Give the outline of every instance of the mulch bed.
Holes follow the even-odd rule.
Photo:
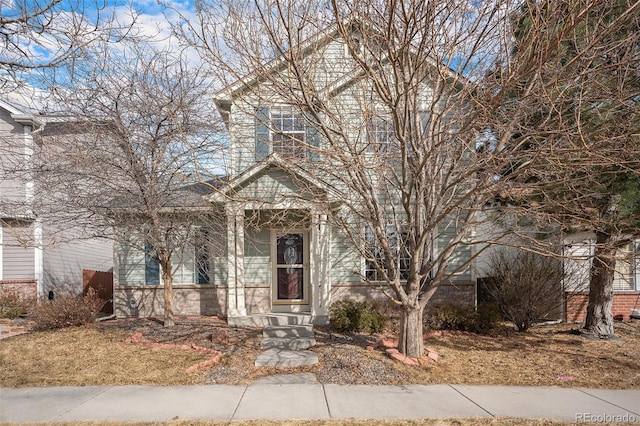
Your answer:
[[[222,352],[223,356],[221,360],[207,375],[207,383],[230,384],[248,384],[261,377],[283,373],[283,369],[259,367],[254,366],[255,359],[260,352],[260,343],[263,329],[254,327],[229,327],[224,320],[214,317],[182,317],[177,319],[174,327],[164,327],[161,321],[153,318],[141,319],[121,319],[102,322],[99,327],[109,330],[123,330],[130,334],[140,333],[146,341],[167,344],[187,344],[216,350]],[[320,383],[347,384],[398,384],[405,383],[410,379],[409,375],[398,370],[391,359],[386,356],[383,351],[371,351],[366,348],[376,343],[380,336],[357,333],[334,333],[327,327],[315,327],[316,346],[310,349],[318,353],[319,365],[286,369],[286,373],[291,374],[309,372],[314,373]]]

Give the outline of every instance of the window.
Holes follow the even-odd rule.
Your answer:
[[[160,285],[160,270],[159,261],[155,250],[152,245],[147,243],[145,246],[144,254],[145,262],[145,284],[150,285]]]
[[[208,240],[208,232],[202,230],[197,233],[195,241],[195,245],[185,250],[184,254],[174,256],[173,275],[173,280],[174,284],[210,284],[210,265],[211,261]],[[151,244],[146,244],[144,256],[145,264],[145,285],[159,285],[161,281],[160,276],[160,267],[158,258],[156,252]]]
[[[349,43],[345,43],[344,46],[345,56],[349,59],[352,55],[352,50],[355,55],[360,56],[364,55],[364,46],[362,40],[362,35],[353,33],[350,38]]]
[[[625,291],[638,289],[638,275],[640,275],[640,241],[635,241],[619,249],[617,254],[613,285],[614,290]]]
[[[312,119],[292,106],[274,106],[256,108],[255,123],[255,156],[257,161],[264,159],[273,151],[282,157],[291,158],[302,158],[306,157],[311,160],[318,160],[317,150],[309,148],[319,147],[319,135],[315,127],[311,125]]]
[[[390,152],[390,146],[393,141],[395,141],[395,132],[392,123],[387,120],[380,118],[371,118],[367,124],[368,143],[367,148],[367,152],[372,152],[385,153]]]
[[[302,114],[297,113],[290,107],[272,107],[271,112],[272,143],[273,151],[284,157],[300,157],[304,156],[305,130],[305,120]]]
[[[367,226],[365,229],[365,234],[366,254],[364,275],[367,280],[372,281],[384,281],[384,276],[376,267],[377,264],[386,274],[388,267],[383,250],[378,240],[377,240],[371,227]],[[394,225],[387,225],[386,230],[386,238],[391,249],[394,254],[401,280],[407,280],[410,261],[410,256],[406,246],[406,232],[398,232]]]
[[[197,284],[210,284],[210,261],[209,238],[209,231],[202,229],[196,233],[195,248],[194,252],[196,281]]]

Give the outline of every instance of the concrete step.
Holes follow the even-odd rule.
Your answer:
[[[273,348],[265,351],[259,354],[255,362],[255,366],[262,367],[292,367],[312,365],[318,363],[318,357],[316,353],[306,350],[300,351],[282,350]]]
[[[311,314],[304,314],[300,313],[296,314],[286,313],[266,313],[264,314],[252,314],[240,317],[229,317],[228,320],[229,325],[234,326],[248,326],[263,327],[273,325],[308,325],[314,323]]]
[[[313,326],[309,325],[293,325],[289,326],[279,325],[277,326],[270,326],[264,327],[263,332],[263,337],[266,338],[270,337],[287,338],[314,338]]]
[[[296,337],[292,338],[284,337],[264,337],[261,341],[261,349],[265,350],[274,348],[278,349],[291,350],[305,350],[313,346],[315,346],[316,342],[314,338],[304,337]]]

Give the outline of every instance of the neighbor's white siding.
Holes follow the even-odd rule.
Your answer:
[[[18,241],[16,237],[16,233],[21,234],[32,230],[31,225],[13,225],[12,228],[6,227],[3,228],[3,247],[2,252],[3,274],[2,279],[7,280],[20,280],[35,279],[35,249]]]
[[[26,185],[25,181],[18,178],[18,171],[26,159],[25,155],[26,143],[25,137],[30,137],[24,135],[24,127],[13,119],[8,111],[0,108],[0,206],[4,213],[10,213],[14,209],[21,207],[20,204],[16,205],[13,203],[23,203],[26,199]],[[20,208],[20,213],[24,210]]]
[[[113,270],[113,242],[106,240],[95,239],[87,241],[79,241],[66,243],[55,246],[45,247],[43,255],[44,261],[44,289],[45,293],[53,289],[60,291],[69,291],[76,294],[81,294],[83,290],[83,283],[82,270],[85,269],[109,272]]]

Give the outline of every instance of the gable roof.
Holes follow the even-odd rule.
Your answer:
[[[286,66],[286,60],[284,55],[280,55],[268,62],[258,70],[254,71],[225,87],[214,94],[214,100],[225,122],[227,121],[226,116],[234,97],[237,93],[250,88],[257,84],[267,76],[280,71]],[[363,25],[361,21],[352,16],[347,18],[342,23],[335,23],[327,28],[318,32],[301,42],[295,49],[299,50],[306,55],[317,50],[331,41],[341,37],[341,28],[347,27],[348,29],[352,30]],[[349,74],[329,86],[327,91],[332,95],[338,93],[342,88],[346,87],[364,75],[364,70],[354,74]],[[468,82],[467,78],[447,66],[447,77]],[[431,59],[430,63],[433,67],[437,65],[435,60]]]
[[[316,188],[328,195],[331,200],[339,200],[343,196],[335,188],[314,176],[301,167],[293,163],[286,161],[276,153],[272,153],[267,157],[254,165],[227,183],[227,185],[221,186],[218,190],[207,197],[208,201],[214,203],[223,203],[228,201],[232,198],[234,193],[254,181],[265,172],[272,169],[277,169],[282,170],[296,179],[303,181]]]

